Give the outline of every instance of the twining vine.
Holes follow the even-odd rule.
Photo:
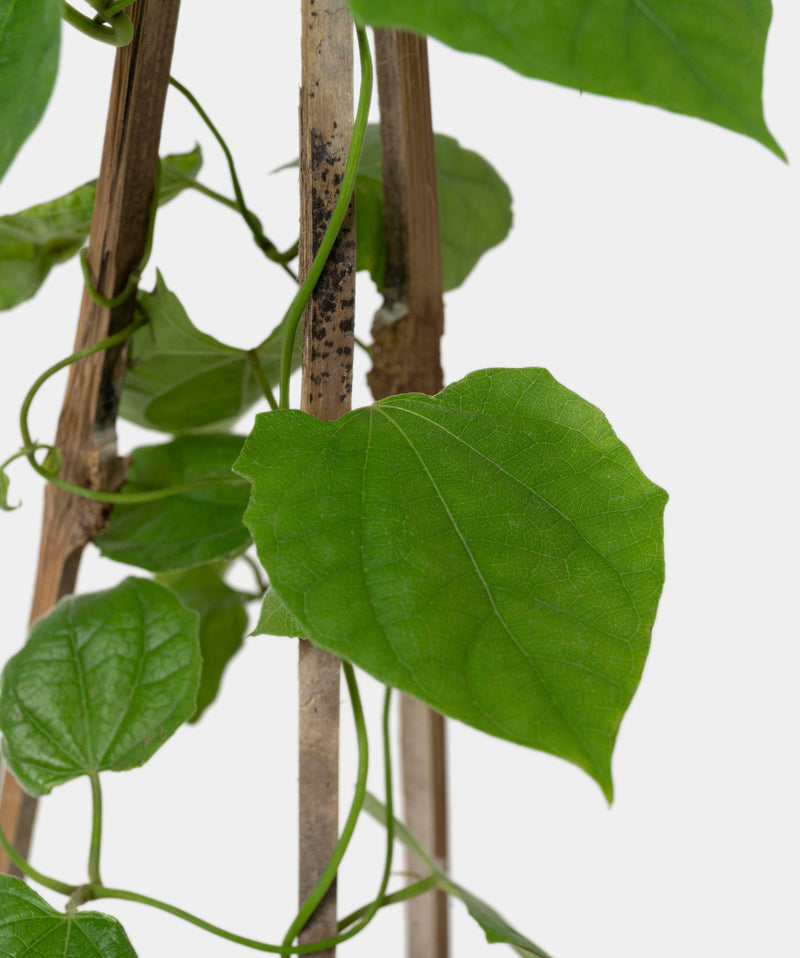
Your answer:
[[[27,644],[6,664],[0,689],[4,761],[33,796],[84,774],[91,782],[92,824],[86,883],[73,885],[41,873],[20,854],[0,828],[0,845],[24,875],[68,899],[61,914],[16,879],[0,878],[0,951],[36,955],[24,942],[29,928],[70,947],[72,922],[83,928],[88,946],[69,955],[133,954],[125,932],[116,920],[82,909],[90,901],[121,898],[165,911],[233,943],[284,956],[327,951],[361,932],[383,908],[438,889],[464,901],[491,941],[511,943],[521,955],[548,956],[450,878],[395,818],[389,730],[391,687],[412,693],[446,715],[501,738],[556,755],[585,770],[612,799],[611,757],[619,725],[642,673],[663,579],[663,491],[646,477],[600,411],[539,368],[478,370],[434,396],[398,395],[325,424],[288,407],[300,319],[355,196],[359,265],[384,289],[383,189],[379,138],[369,124],[373,64],[365,25],[411,29],[505,63],[524,75],[690,113],[752,137],[782,157],[761,111],[761,73],[767,26],[705,5],[660,19],[639,3],[646,28],[672,40],[641,57],[637,36],[621,35],[612,3],[589,24],[565,12],[556,37],[546,11],[489,0],[478,15],[454,0],[412,6],[400,24],[392,0],[352,0],[362,76],[354,129],[335,208],[309,272],[274,332],[251,350],[235,350],[197,330],[161,276],[153,294],[138,290],[152,247],[158,205],[191,188],[238,212],[265,257],[294,279],[297,244],[281,252],[249,206],[227,142],[192,92],[174,77],[169,83],[190,103],[226,156],[233,199],[197,181],[200,157],[166,158],[159,168],[143,257],[117,296],[105,297],[96,289],[83,243],[88,226],[77,210],[93,186],[0,220],[0,259],[13,264],[0,296],[7,309],[31,296],[51,267],[77,253],[87,293],[102,308],[114,309],[133,299],[133,320],[124,329],[50,366],[32,385],[20,407],[21,447],[0,465],[0,507],[10,510],[8,466],[24,458],[43,479],[70,494],[114,506],[108,531],[96,539],[100,550],[155,574],[153,578],[130,578],[106,592],[66,598],[33,626]],[[238,610],[234,632],[243,635],[243,602],[263,602],[255,634],[301,636],[341,657],[356,729],[359,774],[349,813],[329,865],[278,944],[236,935],[170,904],[102,883],[102,772],[141,766],[183,722],[196,720],[200,685],[208,679],[212,700],[231,651],[204,657],[210,633],[191,595],[199,569]],[[136,389],[143,396],[145,425],[174,435],[168,444],[136,450],[127,487],[109,493],[60,479],[64,449],[34,439],[28,418],[43,383],[73,363],[125,343],[133,357],[122,399],[132,418]],[[1,176],[43,113],[55,78],[60,18],[91,38],[121,48],[133,41],[132,0],[88,0],[91,16],[62,0],[47,0],[46,17],[13,0],[0,0],[0,112],[11,117],[0,153]],[[445,287],[458,286],[487,250],[503,240],[511,225],[510,192],[486,160],[447,137],[435,137],[442,234],[459,238],[442,251]],[[364,811],[386,826],[386,850],[377,895],[340,922],[337,936],[301,947],[294,942],[333,882]],[[385,805],[367,793],[368,737],[356,677],[357,665],[386,685],[382,729]],[[402,889],[388,892],[396,839],[415,850],[429,871]],[[250,503],[234,504],[237,545],[197,556],[183,530],[223,543],[222,512],[244,490]],[[262,397],[267,406],[248,437],[231,436],[226,423]],[[238,558],[249,564],[257,586],[251,594],[226,586],[224,572]],[[131,660],[153,680],[135,683],[114,663]],[[741,41],[709,55],[710,38],[728,38],[733,30]],[[91,669],[87,650],[100,641],[107,654]],[[579,56],[564,53],[564,34],[580,37]],[[138,509],[148,509],[147,522],[125,522]],[[239,452],[219,466],[231,442]],[[30,280],[34,260],[42,275]]]

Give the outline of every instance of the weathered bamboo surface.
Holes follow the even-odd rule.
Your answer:
[[[145,248],[157,175],[159,143],[180,0],[140,0],[128,9],[135,26],[132,44],[118,51],[114,69],[103,151],[87,256],[96,289],[109,298],[123,291],[132,270],[139,265]],[[55,441],[65,458],[61,478],[97,490],[116,490],[123,479],[125,462],[117,457],[115,423],[126,353],[123,347],[90,357],[71,367]],[[83,547],[104,528],[108,508],[51,487],[46,490],[38,569],[32,605],[31,623],[42,616],[63,596],[73,592]],[[4,768],[0,796],[0,824],[23,857],[29,854],[37,801],[23,792],[12,774]],[[134,298],[114,310],[104,309],[83,292],[75,344],[76,351],[124,328],[133,318]],[[0,872],[17,874],[4,852],[0,849]]]
[[[373,323],[373,367],[367,379],[376,399],[407,391],[437,393],[443,385],[439,343],[443,332],[442,278],[435,161],[426,39],[403,31],[377,30],[376,35],[377,72],[381,114],[381,131],[387,259],[383,305]],[[410,695],[401,696],[401,750],[403,765],[404,817],[411,833],[444,865],[447,859],[446,735],[444,718]],[[409,958],[447,958],[449,951],[447,897],[440,891],[407,902],[407,937]],[[426,867],[414,854],[407,854],[407,870],[424,875]]]
[[[301,209],[300,278],[307,274],[336,202],[352,134],[353,120],[353,22],[346,5],[339,0],[303,0],[300,174]],[[305,901],[328,863],[338,837],[338,788],[340,665],[337,658],[301,640],[299,660],[299,901]],[[301,409],[328,422],[348,412],[351,405],[355,296],[355,227],[352,207],[304,315],[302,390]],[[337,935],[335,882],[298,938],[302,945]],[[316,954],[332,958],[334,948]]]

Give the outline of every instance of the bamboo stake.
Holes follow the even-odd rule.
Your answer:
[[[342,0],[302,0],[302,59],[300,171],[301,203],[300,278],[307,273],[337,199],[353,128],[353,21]],[[299,894],[301,904],[315,886],[327,864],[338,838],[339,659],[301,640],[299,658]],[[304,315],[304,329],[301,409],[328,422],[349,411],[351,403],[355,291],[355,228],[352,206]],[[337,934],[335,882],[298,938],[303,945]],[[325,958],[332,958],[335,948],[317,953]]]
[[[180,0],[139,0],[129,10],[135,29],[133,42],[118,51],[114,69],[102,158],[87,258],[96,288],[108,298],[123,290],[131,272],[141,261],[151,216],[158,161],[158,149]],[[125,367],[124,347],[96,355],[71,367],[55,441],[65,458],[61,478],[98,490],[115,490],[123,480],[126,462],[116,456],[115,420]],[[31,623],[46,613],[59,599],[73,591],[83,548],[105,525],[108,509],[101,504],[78,498],[51,486],[46,489],[38,568],[31,613]],[[3,770],[0,797],[0,823],[19,853],[29,855],[37,801],[23,792],[8,768]],[[132,321],[134,298],[112,311],[99,306],[83,291],[74,350],[109,337]],[[20,874],[0,850],[0,872]]]
[[[387,260],[383,304],[373,322],[373,367],[367,379],[377,400],[407,390],[436,394],[443,386],[439,344],[443,329],[442,279],[435,163],[426,38],[400,31],[378,30],[376,34],[377,71],[381,113],[381,130]],[[403,781],[406,824],[426,849],[445,866],[447,857],[446,747],[444,718],[411,696],[401,696]],[[407,937],[409,958],[448,958],[447,897],[439,890],[407,903]],[[424,875],[425,865],[412,853],[407,854],[407,870]]]

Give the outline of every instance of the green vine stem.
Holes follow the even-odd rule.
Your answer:
[[[330,860],[315,888],[307,898],[287,932],[283,944],[283,955],[287,956],[292,953],[289,949],[296,936],[301,932],[333,882],[350,841],[363,805],[366,792],[368,765],[368,744],[366,726],[353,665],[343,660],[342,666],[350,697],[358,743],[358,772],[354,796],[346,822]]]
[[[119,4],[113,4],[105,13],[99,11],[106,23],[88,17],[81,13],[65,0],[62,0],[61,17],[68,23],[86,35],[92,38],[115,47],[123,47],[129,45],[133,38],[133,25],[129,16],[123,12],[111,13],[112,9],[120,10],[129,3]]]
[[[435,874],[429,876],[389,895],[383,896],[381,908],[413,899],[439,887],[439,880]],[[339,927],[342,931],[369,913],[375,902],[358,909],[339,921]]]
[[[252,349],[247,352],[248,360],[259,383],[266,399],[272,410],[277,410],[278,407],[270,385],[258,355],[257,349]]]
[[[297,282],[297,277],[287,264],[296,254],[294,245],[288,252],[281,253],[273,242],[264,235],[260,221],[247,207],[231,151],[217,128],[191,91],[174,77],[170,77],[170,84],[188,100],[219,144],[226,158],[236,199],[236,206],[249,228],[257,245],[270,260],[278,264]]]
[[[88,246],[80,250],[79,258],[86,288],[92,300],[103,308],[114,309],[124,304],[136,291],[143,272],[149,261],[153,245],[156,215],[158,210],[162,172],[162,165],[160,159],[156,171],[151,210],[143,253],[138,267],[130,273],[124,289],[116,296],[109,298],[102,295],[97,289],[92,279],[88,261]]]
[[[351,200],[366,132],[373,82],[372,62],[365,28],[356,25],[361,73],[359,97],[354,124],[354,128],[338,198],[331,217],[309,271],[283,319],[284,335],[280,376],[280,391],[279,408],[289,409],[289,382],[292,370],[292,355],[298,327],[305,306],[323,270],[342,225]]]
[[[92,793],[92,828],[88,870],[89,882],[93,884],[102,884],[100,873],[100,857],[102,834],[102,794],[98,772],[94,771],[89,774]]]
[[[19,855],[0,828],[0,843],[21,871],[36,882],[69,898],[68,910],[90,901],[104,899],[128,900],[164,911],[222,938],[258,951],[282,955],[311,954],[334,947],[362,931],[380,908],[407,900],[426,893],[437,886],[437,877],[432,875],[390,895],[385,894],[391,870],[394,833],[393,826],[387,826],[387,855],[378,895],[375,900],[353,912],[338,923],[342,933],[328,940],[295,947],[291,942],[275,945],[258,941],[223,929],[182,909],[151,897],[127,890],[105,887],[99,880],[99,864],[102,803],[98,775],[90,775],[93,798],[92,850],[90,856],[90,884],[69,885],[41,873]],[[334,877],[351,837],[365,797],[368,756],[366,729],[360,698],[353,668],[347,663],[343,663],[351,699],[359,746],[359,768],[356,792],[348,819],[335,853],[318,886],[309,898],[292,926],[299,933],[313,909],[326,891]],[[387,812],[393,824],[393,800],[390,729],[390,702],[391,690],[387,689],[383,708],[383,738]]]
[[[345,940],[345,936],[339,935],[330,939],[310,944],[286,947],[266,943],[230,932],[200,918],[186,911],[154,898],[126,890],[90,885],[81,889],[83,900],[115,899],[131,901],[161,910],[196,926],[216,936],[258,951],[282,955],[293,955],[312,954],[334,947]],[[438,885],[435,876],[429,877],[383,899],[383,905],[395,904],[426,893]],[[367,913],[374,903],[359,909],[346,919],[349,923]],[[347,939],[353,935],[346,934]]]
[[[22,873],[41,885],[66,896],[72,896],[79,886],[71,885],[50,877],[40,872],[27,862],[14,848],[2,828],[0,826],[0,843],[8,856]]]
[[[202,487],[221,484],[242,485],[245,481],[234,477],[213,477],[155,490],[124,493],[102,492],[85,488],[61,479],[36,461],[34,450],[43,447],[32,440],[28,423],[29,411],[34,398],[45,382],[58,372],[72,364],[105,349],[111,348],[122,343],[146,323],[148,319],[141,317],[119,332],[98,343],[89,346],[55,364],[39,376],[26,395],[20,410],[20,429],[27,458],[34,470],[49,482],[66,491],[85,498],[111,504],[129,504],[154,501]]]
[[[339,942],[344,941],[362,931],[372,920],[379,910],[386,902],[386,891],[391,873],[395,837],[393,811],[393,781],[391,755],[390,719],[391,699],[391,689],[387,687],[384,698],[382,736],[384,755],[384,779],[387,815],[386,840],[387,844],[384,868],[378,893],[372,903],[359,911],[356,917],[350,916],[338,926],[346,928],[358,917],[362,918],[357,926],[338,936]]]
[[[291,926],[282,945],[272,945],[229,932],[181,909],[145,895],[120,889],[109,888],[93,883],[82,889],[82,901],[113,898],[137,902],[169,913],[222,938],[260,951],[287,956],[295,954],[311,954],[334,947],[362,931],[381,907],[425,893],[431,886],[428,881],[419,883],[392,896],[385,895],[391,869],[394,832],[387,829],[387,856],[377,898],[348,917],[339,927],[345,928],[357,921],[358,925],[330,939],[300,946],[292,944],[327,891],[335,877],[353,833],[365,799],[368,767],[368,745],[366,725],[353,666],[343,661],[343,668],[350,696],[358,743],[358,769],[356,789],[348,818],[333,855],[318,884],[306,901]],[[386,808],[393,809],[390,727],[390,690],[386,690],[383,714],[383,744],[385,753]]]
[[[256,581],[259,592],[259,598],[263,598],[268,588],[268,584],[263,578],[261,572],[261,568],[255,560],[247,553],[243,553],[238,557],[247,564],[250,568]]]
[[[96,3],[95,0],[89,0],[90,4],[99,12],[95,19],[101,22],[116,15],[131,5],[136,0],[116,0],[105,5],[101,3]]]

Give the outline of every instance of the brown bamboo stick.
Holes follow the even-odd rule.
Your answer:
[[[373,367],[367,379],[376,399],[407,391],[437,393],[444,385],[440,361],[440,340],[443,330],[442,279],[436,177],[426,39],[403,31],[377,30],[376,35],[377,74],[381,113],[381,131],[387,259],[383,303],[373,322]],[[409,828],[425,848],[446,866],[447,854],[446,736],[444,718],[411,696],[401,696],[401,751],[403,767],[404,816]],[[407,941],[409,958],[447,958],[449,947],[447,897],[440,891],[407,902]],[[425,874],[425,865],[412,853],[407,853],[407,870]]]
[[[338,0],[303,0],[300,170],[301,203],[300,276],[306,275],[335,205],[344,169],[353,128],[353,23],[346,4]],[[338,775],[340,667],[339,659],[301,640],[299,662],[299,897],[302,904],[316,885],[331,856],[338,838]],[[355,294],[355,228],[352,206],[304,315],[302,390],[301,409],[328,422],[347,412],[351,405]],[[335,882],[298,938],[302,945],[332,937],[337,933]],[[325,958],[333,958],[334,948],[317,953]]]
[[[133,42],[118,52],[114,69],[103,150],[87,258],[96,288],[108,298],[123,290],[131,272],[139,264],[144,251],[155,189],[160,135],[180,0],[140,0],[128,9],[135,29]],[[55,441],[64,456],[62,479],[98,490],[116,490],[123,479],[125,462],[117,457],[115,423],[125,361],[124,347],[93,356],[71,367]],[[62,597],[73,591],[83,547],[104,528],[108,510],[102,504],[79,498],[51,486],[46,489],[38,569],[32,605],[31,623],[47,612]],[[0,824],[22,856],[29,855],[37,801],[23,792],[9,769],[3,769],[0,796]],[[112,311],[101,307],[84,290],[75,341],[75,351],[114,334],[133,320],[134,298]],[[4,852],[0,850],[0,872],[18,874]]]

